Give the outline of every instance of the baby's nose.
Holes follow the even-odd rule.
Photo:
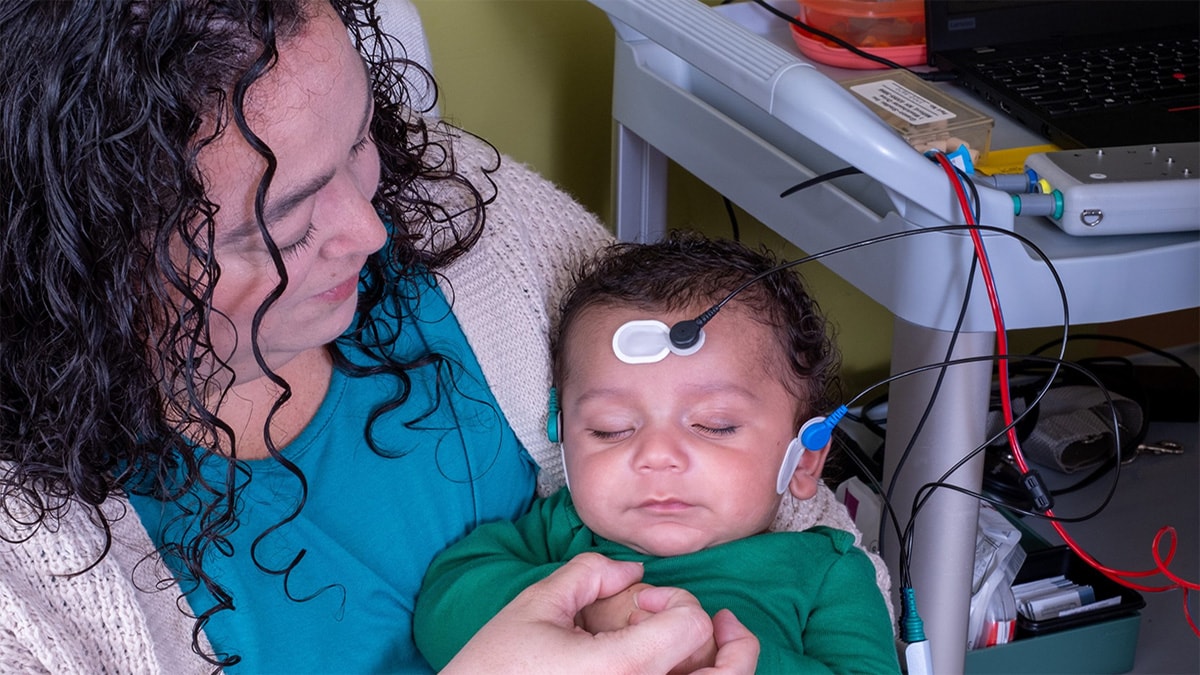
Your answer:
[[[682,442],[672,434],[664,432],[642,429],[637,440],[637,445],[633,458],[633,465],[636,471],[655,471],[668,470],[679,471],[688,467],[688,454]]]

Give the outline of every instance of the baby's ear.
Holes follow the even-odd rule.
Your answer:
[[[805,500],[813,498],[817,491],[825,462],[832,442],[826,444],[824,448],[814,451],[809,449],[804,451],[789,483],[790,492],[799,500]]]

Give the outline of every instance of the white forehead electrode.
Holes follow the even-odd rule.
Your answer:
[[[682,357],[696,353],[704,345],[704,331],[700,331],[699,338],[694,345],[687,348],[679,348],[671,343],[669,327],[661,321],[647,319],[629,321],[619,327],[614,334],[612,342],[614,352],[618,359],[626,363],[635,364],[654,363],[660,361],[672,353]]]

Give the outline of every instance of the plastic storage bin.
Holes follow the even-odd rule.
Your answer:
[[[1140,610],[1146,605],[1141,595],[1108,579],[1085,563],[1064,545],[1029,554],[1016,579],[1020,583],[1062,574],[1079,584],[1090,584],[1095,591],[1097,600],[1120,596],[1121,601],[1118,605],[1083,614],[1037,622],[1018,617],[1016,640],[1007,644],[966,653],[965,670],[970,675],[1029,673],[1081,673],[1112,674],[1125,673],[1132,669],[1140,624]]]

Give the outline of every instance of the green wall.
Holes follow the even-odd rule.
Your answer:
[[[613,30],[604,13],[584,0],[416,0],[430,43],[435,74],[441,87],[441,110],[445,117],[493,142],[503,153],[532,166],[565,189],[611,225],[611,86]],[[867,386],[888,371],[892,317],[880,306],[817,264],[803,270],[813,291],[839,331],[848,391]],[[712,236],[730,236],[731,230],[720,196],[678,167],[671,167],[668,226],[694,228]],[[1194,310],[1145,319],[1076,329],[1119,333],[1163,347],[1196,342],[1200,335],[1200,316]],[[738,217],[743,242],[766,245],[788,259],[804,254],[740,211]],[[1057,335],[1055,329],[1016,332],[1010,339],[1014,353],[1028,350]],[[1080,355],[1094,351],[1090,345],[1082,348]],[[1113,353],[1113,348],[1105,346],[1100,353]]]
[[[608,222],[610,195],[611,88],[613,31],[604,13],[583,0],[415,0],[429,39],[434,71],[440,87],[442,116],[494,143],[501,151],[539,170]]]

